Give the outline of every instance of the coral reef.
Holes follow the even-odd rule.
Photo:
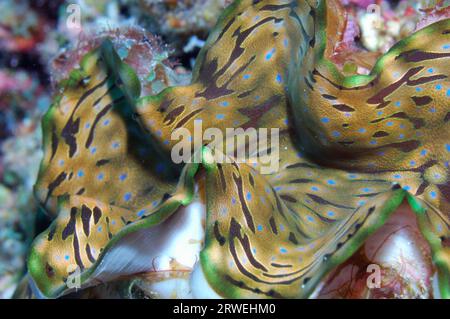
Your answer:
[[[150,24],[152,21],[159,33],[165,35],[182,34],[186,35],[201,34],[207,34],[217,21],[217,18],[225,7],[233,1],[227,0],[166,0],[160,1],[156,0],[138,0],[136,9],[145,17],[150,18]]]
[[[49,94],[36,77],[24,71],[11,72],[5,69],[0,71],[0,225],[0,298],[11,296],[17,282],[24,270],[25,256],[32,237],[35,236],[34,229],[36,210],[37,206],[32,194],[32,189],[42,155],[41,142],[40,118],[50,102]]]
[[[175,64],[169,60],[170,50],[162,44],[161,40],[152,34],[138,27],[123,27],[120,29],[110,29],[98,32],[93,35],[83,35],[79,38],[76,48],[66,50],[57,56],[50,67],[53,83],[58,83],[67,78],[72,70],[80,67],[81,58],[86,54],[99,46],[105,38],[111,38],[115,49],[122,60],[134,69],[142,86],[143,94],[156,94],[164,88],[168,86],[186,84],[190,78],[190,73],[180,68],[176,68]]]
[[[32,238],[35,234],[35,216],[37,207],[32,195],[32,189],[33,181],[37,176],[38,169],[41,158],[41,137],[40,130],[31,130],[30,132],[22,133],[8,139],[2,144],[1,149],[3,155],[3,170],[0,187],[0,298],[11,297],[16,284],[24,269],[25,256]]]
[[[0,45],[3,51],[16,52],[26,52],[35,48],[44,39],[46,30],[50,28],[50,26],[42,15],[31,9],[28,1],[20,0],[16,1],[6,0],[0,3],[0,12],[2,12],[2,17],[0,25]]]

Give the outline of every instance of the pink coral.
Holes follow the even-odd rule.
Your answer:
[[[352,4],[351,3],[363,8],[367,8],[368,6],[377,2],[376,0],[342,0],[342,2],[345,6],[346,5]]]

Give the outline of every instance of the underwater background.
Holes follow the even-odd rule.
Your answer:
[[[50,220],[34,198],[33,189],[42,156],[41,118],[48,108],[56,91],[56,83],[67,77],[70,71],[79,66],[80,58],[98,45],[105,36],[112,37],[116,52],[129,64],[135,67],[146,94],[156,94],[167,86],[187,84],[190,80],[193,63],[209,32],[215,24],[220,13],[230,4],[231,0],[121,0],[107,1],[99,0],[69,1],[47,0],[30,1],[20,0],[0,0],[0,298],[11,298],[25,271],[25,261],[32,239],[49,226]],[[444,1],[430,1],[342,0],[348,14],[348,26],[340,48],[344,52],[370,51],[366,56],[372,60],[384,53],[395,43],[422,27],[444,17],[450,18],[449,10],[436,9],[445,6]],[[380,8],[380,12],[374,12],[374,8]]]

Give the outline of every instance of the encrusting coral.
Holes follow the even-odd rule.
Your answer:
[[[45,153],[35,190],[37,198],[55,219],[51,226],[35,240],[28,262],[31,283],[42,296],[57,297],[70,291],[66,283],[76,268],[81,272],[81,285],[86,286],[148,270],[152,259],[139,258],[143,246],[157,253],[161,240],[150,236],[147,243],[133,242],[137,249],[130,251],[121,246],[129,236],[160,231],[159,227],[170,222],[179,208],[192,202],[201,174],[206,174],[205,196],[206,208],[205,243],[191,281],[192,296],[303,298],[310,295],[324,275],[350,257],[375,230],[379,228],[406,198],[414,210],[421,232],[430,245],[433,259],[438,270],[441,297],[450,298],[449,203],[450,117],[449,101],[450,19],[437,22],[404,39],[381,57],[368,75],[343,76],[329,58],[344,26],[339,16],[342,9],[337,1],[238,0],[226,9],[198,57],[191,85],[167,88],[157,95],[140,98],[140,84],[133,70],[121,61],[108,40],[84,57],[80,69],[73,72],[43,120]],[[279,168],[264,175],[259,172],[260,166],[237,161],[232,152],[227,154],[228,163],[215,163],[212,149],[206,142],[201,146],[200,163],[174,164],[170,158],[171,150],[179,141],[171,140],[171,133],[180,127],[192,131],[200,120],[204,128],[255,128],[280,129]]]

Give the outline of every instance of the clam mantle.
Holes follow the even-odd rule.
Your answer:
[[[189,285],[193,296],[245,298],[307,298],[325,274],[351,256],[371,233],[380,227],[405,199],[411,204],[422,233],[430,245],[439,276],[441,297],[450,298],[450,253],[449,242],[450,192],[449,172],[450,148],[450,19],[437,22],[404,39],[378,60],[369,75],[344,76],[330,58],[343,25],[338,1],[237,0],[225,10],[197,59],[191,85],[167,88],[156,96],[140,97],[140,85],[133,70],[121,61],[108,41],[84,57],[81,68],[73,71],[43,120],[45,155],[35,187],[36,197],[55,219],[49,229],[36,238],[27,263],[32,284],[42,296],[57,297],[70,291],[65,284],[74,264],[79,269],[83,287],[124,276],[151,271],[154,258],[177,236],[177,229],[170,226],[182,207],[198,201],[207,206],[204,239]],[[206,143],[201,150],[201,164],[174,165],[169,156],[175,142],[169,138],[176,128],[193,129],[195,120],[202,120],[203,128],[280,128],[279,170],[262,176],[257,165],[236,162],[231,155],[227,164],[213,162],[211,150]]]

